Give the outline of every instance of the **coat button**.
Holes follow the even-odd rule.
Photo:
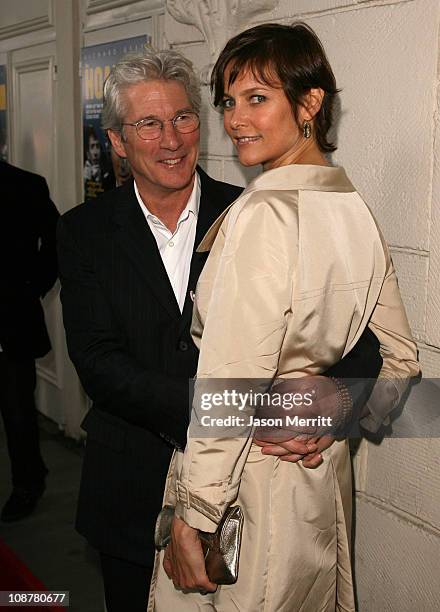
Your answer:
[[[183,351],[187,351],[189,347],[188,343],[186,341],[182,340],[180,340],[179,343],[178,348],[179,346],[179,350]]]

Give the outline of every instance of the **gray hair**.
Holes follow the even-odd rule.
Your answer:
[[[179,53],[173,50],[157,51],[146,49],[143,53],[126,55],[112,69],[104,84],[104,98],[101,121],[104,130],[110,129],[121,132],[125,109],[122,93],[129,87],[138,83],[158,79],[180,81],[184,86],[192,108],[198,113],[201,105],[200,82],[194,71],[192,62]]]

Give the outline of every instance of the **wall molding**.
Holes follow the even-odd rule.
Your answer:
[[[177,22],[194,27],[202,34],[208,46],[210,61],[201,71],[201,80],[204,85],[208,83],[212,67],[226,41],[258,17],[276,9],[279,4],[279,0],[220,0],[206,0],[202,3],[198,0],[166,0],[166,8],[168,12]]]
[[[164,8],[164,0],[149,0],[145,1],[133,0],[89,0],[86,11],[87,15],[92,15],[106,11],[129,6],[134,4],[145,5],[145,10],[151,12],[159,10]]]
[[[355,0],[344,5],[336,6],[330,8],[313,11],[305,10],[301,10],[292,14],[289,18],[285,18],[277,19],[277,21],[283,22],[287,19],[291,22],[292,17],[311,18],[358,10],[369,8],[374,8],[393,5],[405,4],[416,0]]]
[[[13,66],[14,73],[20,74],[40,71],[38,70],[50,69],[53,63],[53,59],[52,55],[47,57],[37,58],[32,60],[28,60],[20,62],[14,63]]]
[[[88,6],[87,6],[82,14],[82,19],[84,24],[83,33],[87,33],[114,26],[150,18],[164,13],[164,0],[93,0],[94,6],[91,6],[92,0]]]
[[[53,27],[54,25],[54,19],[53,0],[49,0],[48,5],[48,11],[46,15],[26,20],[13,24],[4,26],[0,26],[0,40],[3,40],[30,33],[40,30]]]
[[[164,13],[157,13],[152,16],[152,25],[151,44],[153,48],[160,50],[168,48],[166,42],[164,32]]]
[[[19,115],[21,90],[20,76],[24,74],[43,71],[47,70],[51,76],[51,95],[54,96],[54,91],[53,87],[55,71],[55,59],[53,55],[43,56],[32,59],[15,62],[11,61],[10,65],[12,87],[10,87],[10,96],[7,101],[10,101],[10,123],[12,130],[13,137],[10,142],[10,155],[11,163],[18,164],[17,155],[17,147],[16,140],[20,132],[20,119]],[[52,152],[52,157],[51,161],[54,172],[53,176],[56,176],[56,161]],[[52,136],[52,141],[55,137],[55,128],[53,127]]]

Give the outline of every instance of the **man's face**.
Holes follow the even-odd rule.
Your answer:
[[[99,140],[97,140],[92,134],[89,139],[89,148],[88,152],[89,154],[89,158],[92,164],[96,164],[99,162],[101,151]]]
[[[168,80],[153,80],[148,82],[142,82],[129,87],[123,95],[126,111],[123,123],[134,123],[146,117],[154,117],[165,122],[160,137],[154,140],[143,140],[137,135],[135,126],[124,126],[125,141],[120,133],[109,130],[109,136],[117,154],[128,159],[136,182],[142,193],[157,197],[187,188],[192,184],[199,151],[199,129],[187,134],[179,133],[170,122],[180,111],[192,109],[183,84],[178,81]]]

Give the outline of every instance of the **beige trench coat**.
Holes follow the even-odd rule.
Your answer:
[[[200,393],[219,390],[224,379],[260,379],[262,388],[273,377],[288,378],[320,373],[351,350],[368,323],[380,340],[384,364],[381,376],[391,379],[400,394],[407,378],[418,373],[416,351],[399,293],[392,262],[374,219],[342,168],[295,165],[268,171],[256,178],[230,208],[214,224],[198,249],[211,251],[197,287],[192,332],[200,350],[195,397],[186,451],[175,453],[164,501],[176,506],[176,513],[193,527],[214,532],[227,506],[234,502],[242,506],[245,519],[238,580],[235,585],[220,587],[214,595],[184,594],[176,590],[163,571],[160,554],[152,584],[149,609],[157,611],[282,612],[355,611],[350,561],[351,477],[347,441],[337,442],[324,453],[324,462],[315,471],[262,454],[252,442],[252,427],[244,428],[240,436],[193,436],[204,413],[200,408]],[[231,415],[231,407],[225,407],[218,410]]]

